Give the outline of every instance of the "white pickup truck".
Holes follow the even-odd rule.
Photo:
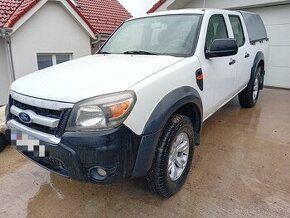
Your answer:
[[[259,92],[263,87],[268,46],[267,32],[259,15],[245,12],[210,9],[188,9],[155,13],[142,17],[130,19],[122,24],[96,54],[71,61],[30,74],[14,82],[11,87],[9,104],[7,112],[7,123],[10,128],[16,129],[37,139],[45,146],[45,156],[41,157],[30,151],[22,148],[20,152],[30,159],[44,167],[63,176],[85,182],[108,183],[128,178],[145,177],[150,188],[161,196],[169,197],[178,191],[184,183],[191,166],[195,145],[199,145],[203,122],[231,99],[238,95],[241,106],[245,108],[253,107],[258,100]]]

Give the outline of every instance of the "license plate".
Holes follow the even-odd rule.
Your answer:
[[[45,157],[49,156],[48,153],[45,148],[45,144],[39,140],[32,136],[17,130],[11,130],[11,145],[15,145],[17,150],[30,156],[35,157]]]

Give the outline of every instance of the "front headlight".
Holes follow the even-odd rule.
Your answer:
[[[126,91],[122,92],[116,93],[95,97],[80,102],[75,105],[73,109],[67,124],[66,131],[93,131],[107,129],[116,127],[123,123],[128,116],[132,109],[136,101],[136,94],[132,91]]]

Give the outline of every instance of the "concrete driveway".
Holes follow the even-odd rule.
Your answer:
[[[0,154],[0,217],[139,217],[290,217],[290,91],[265,89],[256,108],[252,109],[240,109],[236,99],[232,101],[204,123],[202,145],[196,148],[192,169],[184,188],[175,196],[167,200],[161,199],[147,191],[141,180],[129,181],[120,184],[108,185],[99,185],[83,184],[65,179],[48,172],[27,160],[10,148]]]

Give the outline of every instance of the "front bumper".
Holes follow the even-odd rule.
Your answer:
[[[109,183],[123,180],[123,179],[131,177],[134,167],[141,138],[142,137],[135,134],[124,125],[116,129],[98,132],[83,133],[77,132],[72,132],[64,133],[59,144],[55,145],[41,141],[41,145],[45,145],[46,157],[37,157],[31,152],[21,150],[20,152],[27,157],[38,164],[47,169],[63,176],[83,182],[100,183]],[[107,176],[102,178],[96,176],[96,168],[101,168],[107,172]]]
[[[132,177],[141,177],[145,175],[151,167],[154,158],[158,140],[161,130],[137,136],[134,132],[124,125],[114,129],[110,130],[95,132],[65,132],[66,124],[72,105],[65,103],[57,103],[45,100],[36,99],[31,97],[12,92],[6,112],[6,119],[8,128],[22,132],[36,139],[39,146],[33,146],[32,150],[36,149],[36,153],[31,151],[31,144],[29,147],[27,142],[23,142],[22,137],[20,144],[25,144],[16,147],[20,152],[27,157],[38,164],[60,175],[84,182],[91,182],[106,183],[120,180]],[[24,112],[29,110],[34,112],[39,116],[35,116],[37,122],[25,123],[20,120],[15,108],[12,111],[12,106]],[[105,170],[107,174],[104,179],[95,175],[97,171],[101,176]],[[56,119],[60,122],[56,128],[50,121]],[[43,152],[43,147],[45,147],[45,157],[38,157],[43,155],[37,155]]]

